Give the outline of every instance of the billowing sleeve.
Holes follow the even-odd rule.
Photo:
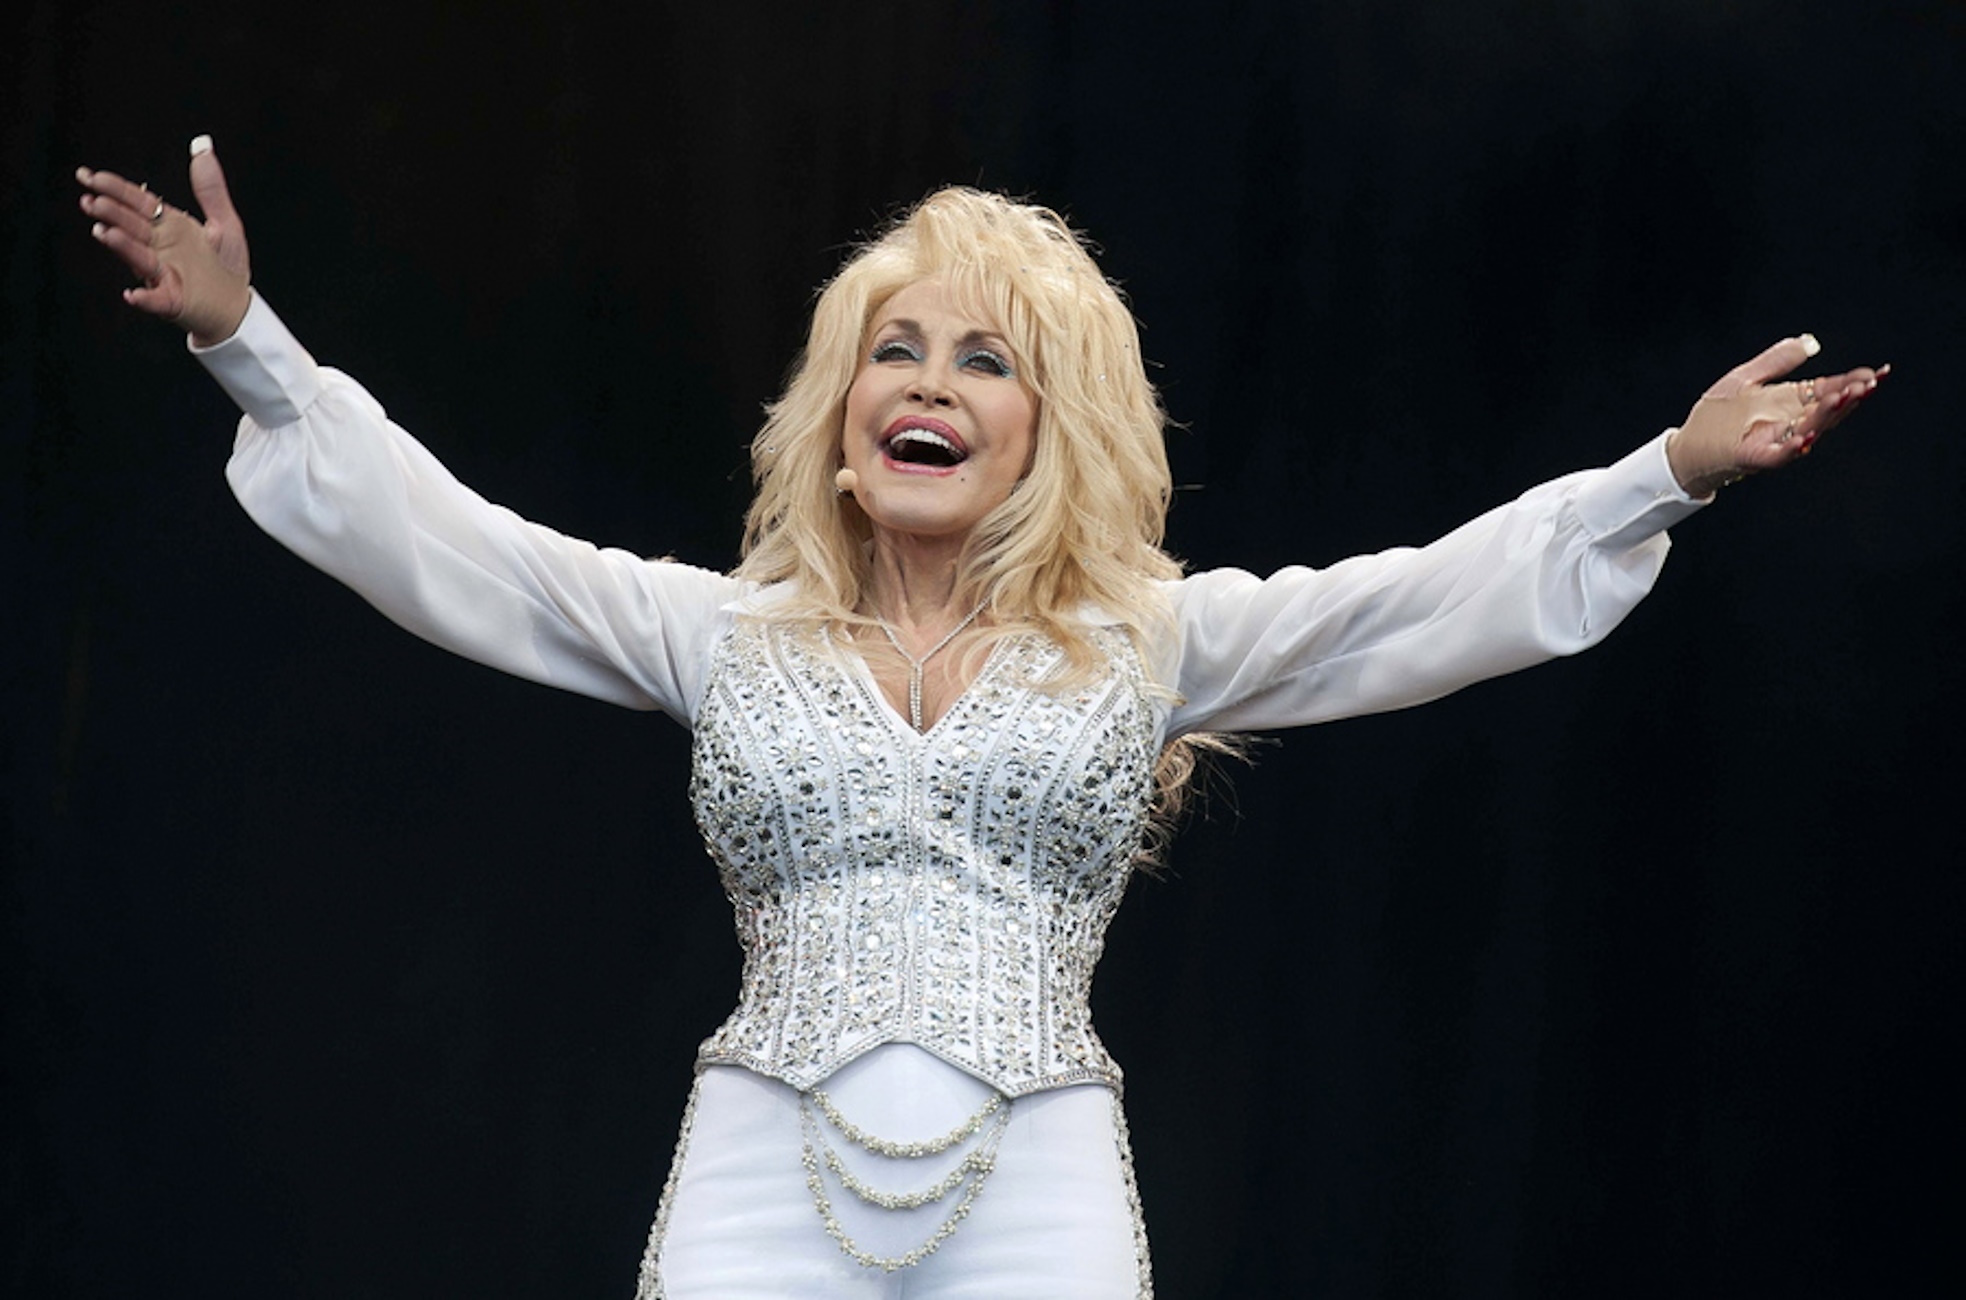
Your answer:
[[[1290,567],[1264,580],[1233,568],[1202,572],[1169,585],[1177,627],[1170,676],[1180,697],[1167,724],[1169,737],[1200,730],[1251,731],[1295,726],[1424,703],[1475,682],[1587,648],[1606,636],[1651,589],[1669,548],[1664,530],[1704,504],[1684,494],[1671,474],[1663,434],[1610,467],[1570,475],[1539,486],[1422,548],[1401,548],[1355,557],[1322,569]]]
[[[349,586],[396,623],[441,647],[515,675],[630,707],[662,710],[686,724],[693,716],[711,640],[740,584],[725,576],[672,562],[652,561],[563,536],[488,502],[455,479],[431,453],[389,420],[380,404],[354,380],[315,362],[258,295],[233,338],[195,354],[244,411],[227,474],[230,484],[251,518],[305,560]]]

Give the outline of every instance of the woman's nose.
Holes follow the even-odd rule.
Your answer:
[[[908,395],[910,399],[925,405],[941,407],[948,407],[954,405],[954,395],[949,385],[936,375],[924,373],[910,387]]]

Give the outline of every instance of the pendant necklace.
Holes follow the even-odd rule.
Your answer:
[[[919,658],[910,655],[887,622],[877,618],[877,622],[891,644],[910,666],[908,699],[911,724],[918,733],[924,731],[922,710],[923,672],[926,663],[949,644],[979,616],[987,603],[987,599],[975,607],[945,636]]]

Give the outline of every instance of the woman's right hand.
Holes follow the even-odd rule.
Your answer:
[[[82,211],[94,219],[91,235],[114,252],[142,282],[141,287],[125,290],[122,297],[134,307],[184,326],[197,346],[211,346],[232,336],[250,305],[250,262],[243,224],[230,198],[223,171],[207,136],[199,136],[191,144],[190,183],[204,220],[169,205],[143,186],[106,171],[77,168],[76,177],[87,191],[80,200]]]

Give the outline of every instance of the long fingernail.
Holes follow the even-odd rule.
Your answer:
[[[77,167],[75,174],[78,181],[86,184],[89,181],[92,174],[89,168],[83,167]]]
[[[1879,367],[1876,373],[1877,378],[1881,379],[1891,373],[1892,367],[1889,362]]]
[[[213,138],[208,134],[200,134],[192,139],[189,149],[191,157],[195,157],[213,151]]]
[[[1805,350],[1805,356],[1814,357],[1821,351],[1821,345],[1818,339],[1811,333],[1804,333],[1799,336]]]
[[[97,222],[91,226],[91,235],[99,241],[103,239],[106,233],[106,229],[103,223]]]

